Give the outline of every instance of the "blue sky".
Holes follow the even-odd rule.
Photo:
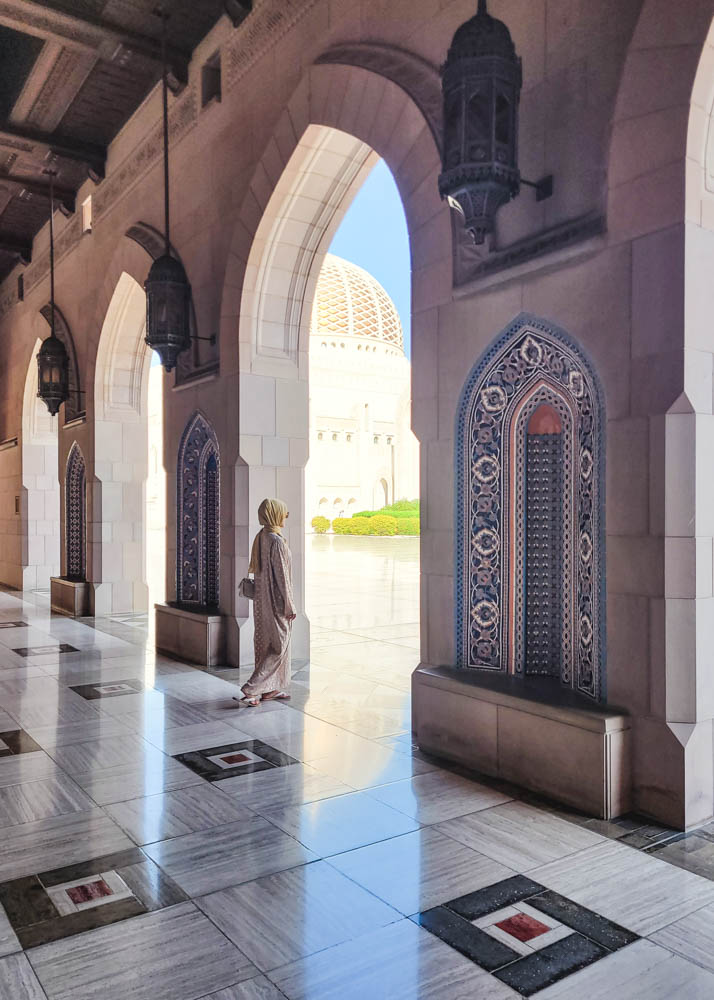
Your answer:
[[[353,201],[331,243],[330,251],[364,268],[380,282],[392,299],[399,313],[404,333],[406,354],[410,357],[411,339],[410,321],[411,307],[411,285],[410,258],[407,225],[399,193],[391,173],[384,161],[380,160],[370,174]]]

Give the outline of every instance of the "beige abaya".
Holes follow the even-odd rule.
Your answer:
[[[279,532],[288,509],[278,501],[264,501],[258,514],[264,527],[255,539],[251,567],[255,573],[254,626],[255,669],[250,679],[241,689],[246,698],[257,698],[269,692],[283,691],[290,683],[290,643],[293,619],[296,614],[292,590],[291,569],[291,555],[287,543]],[[274,506],[265,509],[266,503]]]

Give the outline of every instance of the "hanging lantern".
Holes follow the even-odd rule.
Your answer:
[[[50,414],[55,417],[60,407],[69,397],[69,357],[64,344],[56,337],[55,328],[54,263],[54,227],[53,223],[54,207],[53,191],[54,171],[48,170],[50,181],[50,287],[51,293],[50,336],[44,340],[37,354],[38,372],[38,397],[44,401]]]
[[[498,209],[519,193],[521,180],[517,160],[518,106],[522,81],[521,64],[506,24],[488,15],[486,0],[479,0],[478,13],[455,32],[442,73],[444,123],[442,172],[439,178],[439,192],[463,216],[465,228],[472,234],[475,244],[481,244],[492,231]]]
[[[180,261],[168,254],[162,254],[152,265],[144,285],[147,297],[147,308],[146,343],[159,354],[163,366],[168,373],[175,367],[177,358],[190,344],[189,316],[190,310],[190,287],[183,267]]]
[[[168,79],[166,55],[166,27],[167,15],[164,10],[159,10],[162,21],[162,85],[163,107],[165,243],[164,254],[153,262],[144,286],[147,298],[147,317],[145,341],[148,346],[157,352],[166,371],[170,372],[175,367],[178,355],[190,346],[190,286],[184,269],[180,261],[171,255],[169,220],[168,102]]]
[[[38,397],[44,401],[50,414],[54,417],[58,412],[60,407],[69,397],[69,358],[65,347],[53,332],[43,342],[37,354],[38,372]]]

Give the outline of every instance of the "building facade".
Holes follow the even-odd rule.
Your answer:
[[[537,757],[556,777],[564,760],[578,768],[566,726],[590,705],[589,725],[610,739],[610,708],[620,721],[609,749],[635,808],[684,827],[714,814],[714,429],[712,339],[714,235],[714,54],[711,0],[570,2],[491,0],[490,11],[507,23],[522,64],[519,167],[527,180],[553,175],[553,196],[541,202],[527,189],[500,210],[491,244],[474,246],[438,192],[442,128],[440,67],[457,28],[475,13],[474,0],[362,0],[263,0],[237,28],[224,16],[193,50],[185,88],[171,100],[172,241],[192,284],[194,329],[200,336],[164,387],[167,598],[176,599],[178,549],[196,551],[204,588],[219,607],[229,663],[250,657],[249,611],[237,588],[246,571],[258,503],[269,494],[288,502],[299,614],[294,633],[298,656],[310,648],[303,582],[306,465],[310,452],[309,388],[312,302],[325,254],[347,206],[378,154],[390,166],[404,203],[412,255],[412,427],[421,447],[422,668],[457,668],[480,681],[488,669],[527,689],[540,663],[533,608],[517,606],[524,581],[542,575],[544,600],[561,608],[543,623],[552,679],[577,705],[554,696],[511,733],[514,758]],[[77,213],[57,222],[56,295],[71,341],[80,403],[56,419],[59,497],[81,453],[85,506],[58,504],[56,484],[42,509],[36,492],[46,484],[25,439],[32,425],[27,384],[49,296],[47,227],[35,237],[31,263],[18,263],[0,289],[0,580],[11,587],[44,577],[56,554],[31,539],[60,513],[62,576],[81,566],[96,614],[144,607],[147,351],[143,339],[145,281],[162,223],[159,91],[154,90],[109,145],[104,179],[83,181],[77,203],[93,198],[91,232]],[[419,703],[417,724],[447,716],[469,746],[511,717],[493,692],[473,713],[467,690],[435,673],[431,690]],[[178,497],[192,470],[183,466],[185,433],[199,425],[208,456],[199,471],[210,511],[197,512],[208,548],[180,535]],[[518,476],[548,493],[563,535],[549,543],[558,560],[539,566],[523,509],[532,493],[515,487]],[[203,71],[220,54],[220,99],[206,99]],[[475,448],[480,434],[505,435],[506,451]],[[554,476],[567,459],[567,493]]]
[[[378,509],[399,499],[416,499],[419,489],[418,444],[410,427],[410,365],[404,353],[403,333],[397,309],[383,288],[365,269],[328,253],[322,266],[315,292],[309,346],[310,421],[310,456],[306,468],[306,512],[309,525],[313,516],[348,517],[361,510]]]

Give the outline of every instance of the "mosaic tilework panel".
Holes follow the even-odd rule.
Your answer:
[[[42,749],[25,731],[17,730],[0,733],[0,758],[10,756],[39,751]]]
[[[80,652],[77,648],[67,643],[54,644],[30,647],[24,647],[14,648],[11,650],[20,656],[25,657],[58,653]]]
[[[65,484],[66,572],[69,579],[80,580],[85,579],[86,569],[86,473],[84,457],[76,441],[72,445],[67,460]]]
[[[207,780],[213,782],[241,775],[299,763],[297,760],[258,740],[247,741],[178,754],[173,757]]]
[[[180,442],[177,470],[177,602],[206,606],[217,605],[219,597],[220,535],[220,464],[218,444],[214,429],[199,412],[191,417]]]
[[[115,697],[128,694],[135,694],[144,690],[143,682],[133,679],[128,680],[116,681],[109,683],[87,684],[82,685],[70,686],[70,689],[87,700],[94,700],[109,697]]]
[[[57,869],[0,883],[0,901],[23,948],[29,948],[76,934],[183,901],[187,896],[140,849],[136,848]]]
[[[638,940],[638,936],[601,916],[523,876],[516,876],[418,914],[413,920],[523,996],[529,996],[622,948]]]
[[[596,376],[582,352],[564,332],[536,318],[523,315],[509,326],[471,371],[463,391],[456,436],[456,511],[457,653],[459,666],[515,674],[529,672],[525,639],[528,627],[526,602],[527,458],[526,436],[530,420],[541,406],[553,410],[562,429],[559,463],[567,492],[562,508],[561,572],[557,590],[562,612],[559,659],[561,682],[599,701],[604,695],[601,673],[604,617],[601,613],[604,580],[603,485],[604,458],[602,438],[604,415],[601,390]]]

